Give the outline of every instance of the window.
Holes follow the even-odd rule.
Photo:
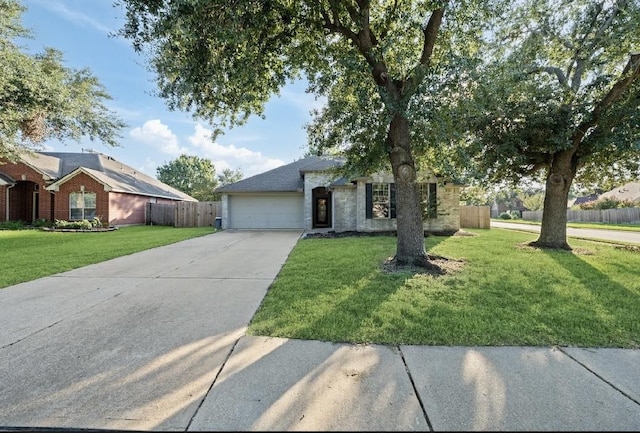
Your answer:
[[[77,192],[71,193],[69,198],[70,206],[70,220],[74,220],[93,219],[96,215],[96,193],[87,192],[81,191],[83,192]]]
[[[437,218],[437,187],[436,183],[420,183],[419,186],[421,201],[421,205],[423,217],[423,220],[428,219],[433,219]]]
[[[372,184],[372,214],[373,218],[390,218],[390,205],[391,201],[389,184],[377,183]]]
[[[392,219],[396,218],[395,199],[395,184],[391,183],[366,183],[366,219]]]

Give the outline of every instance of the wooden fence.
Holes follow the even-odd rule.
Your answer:
[[[460,228],[471,228],[490,229],[490,206],[460,206]]]
[[[151,225],[165,225],[179,227],[199,227],[214,226],[216,217],[221,216],[221,202],[178,202],[174,203],[147,203],[147,219],[146,224]]]
[[[572,222],[597,222],[619,224],[640,223],[640,208],[620,208],[618,209],[594,210],[567,210],[567,221]],[[523,220],[538,221],[542,221],[542,211],[523,211],[522,216]]]

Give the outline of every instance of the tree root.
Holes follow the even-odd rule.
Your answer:
[[[531,241],[528,245],[534,248],[542,249],[557,250],[572,251],[572,248],[566,241],[562,243],[555,243],[551,244],[543,242],[538,240],[536,241]]]
[[[451,259],[442,256],[429,254],[417,258],[410,262],[399,262],[395,257],[387,259],[383,264],[383,270],[388,273],[401,272],[410,272],[416,274],[425,274],[435,276],[442,276],[453,272],[463,266],[464,261]]]

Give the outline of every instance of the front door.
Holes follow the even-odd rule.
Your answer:
[[[313,228],[328,228],[332,226],[331,215],[331,192],[323,187],[318,187],[313,190],[312,198],[313,200]]]

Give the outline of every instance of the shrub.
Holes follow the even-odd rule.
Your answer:
[[[55,220],[54,227],[60,229],[74,229],[87,230],[91,230],[93,226],[91,222],[87,219],[80,221],[74,221],[70,222],[65,220]]]
[[[512,218],[511,214],[508,212],[504,212],[499,215],[500,220],[501,219],[507,220],[511,220]]]
[[[95,228],[97,228],[102,227],[102,223],[99,218],[100,217],[94,217],[90,222],[92,227]]]
[[[612,197],[608,198],[603,198],[598,200],[586,202],[579,205],[580,209],[585,210],[604,210],[609,209],[624,208],[635,207],[636,205],[632,202],[628,200],[621,200],[616,197]]]
[[[40,219],[33,221],[34,222],[30,225],[35,228],[48,227],[52,226],[52,223],[44,219]]]
[[[511,216],[511,219],[515,219],[514,220],[522,218],[521,217],[520,212],[516,210],[512,210],[508,211]]]
[[[1,221],[0,224],[0,229],[9,230],[20,230],[25,228],[25,225],[23,221]]]

